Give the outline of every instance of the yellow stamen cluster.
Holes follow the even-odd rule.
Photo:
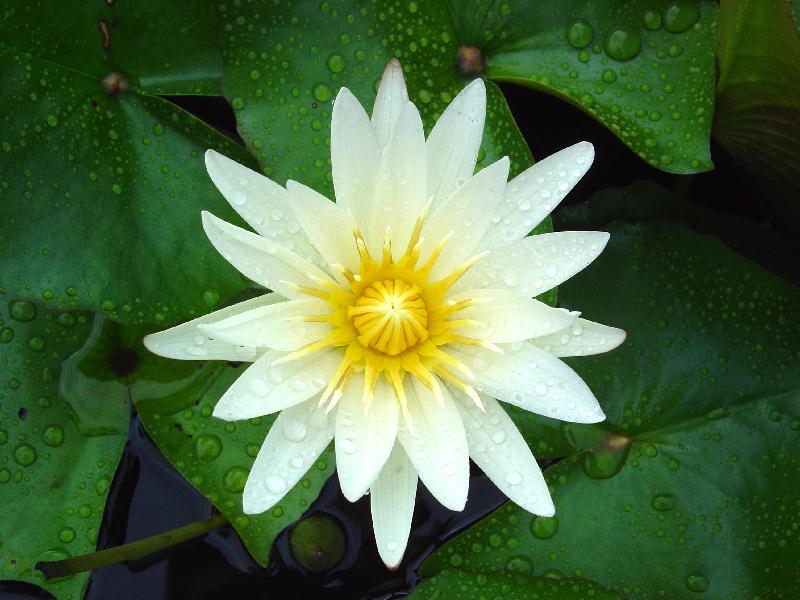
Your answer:
[[[379,378],[382,374],[392,388],[408,428],[413,431],[404,386],[405,374],[412,375],[429,388],[441,403],[442,399],[439,378],[465,393],[482,409],[478,394],[461,377],[470,379],[474,376],[466,366],[441,348],[448,344],[478,345],[497,350],[494,346],[481,340],[457,334],[454,330],[475,323],[471,320],[452,318],[455,314],[477,303],[479,299],[448,301],[444,295],[482,255],[476,256],[460,265],[442,280],[430,281],[430,271],[446,245],[448,237],[439,242],[425,262],[420,264],[421,231],[427,212],[427,208],[418,219],[405,252],[398,260],[393,259],[391,242],[387,231],[380,262],[371,256],[361,232],[357,228],[354,233],[360,263],[358,273],[338,267],[346,286],[320,280],[317,287],[296,286],[297,291],[326,301],[332,309],[328,314],[304,316],[303,320],[311,322],[328,322],[333,329],[322,339],[283,357],[275,362],[286,362],[328,347],[344,348],[342,360],[320,398],[320,407],[328,402],[328,412],[337,404],[354,373],[364,374],[363,400],[365,411],[369,410]]]

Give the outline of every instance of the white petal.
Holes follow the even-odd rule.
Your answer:
[[[289,250],[267,239],[226,222],[203,210],[202,215],[203,225],[208,238],[221,255],[244,275],[256,282],[289,298],[302,296],[289,282],[313,287],[317,285],[308,275],[331,280],[328,275],[320,269]]]
[[[480,395],[485,408],[485,412],[478,408],[472,400],[454,391],[456,403],[464,425],[471,458],[507,497],[527,511],[537,515],[552,516],[555,510],[547,485],[540,469],[530,449],[514,423],[495,399],[485,395]]]
[[[494,248],[525,237],[557,206],[582,177],[591,165],[594,157],[594,148],[589,142],[581,142],[556,153],[538,162],[508,183],[502,200],[493,214],[491,221],[492,225],[484,235],[479,246],[481,250]]]
[[[399,409],[392,390],[383,379],[379,380],[369,412],[365,413],[365,406],[362,401],[363,385],[363,377],[354,377],[346,388],[337,411],[335,434],[336,465],[342,492],[347,499],[354,502],[364,495],[373,483],[383,467],[394,445],[397,433]]]
[[[582,319],[577,319],[572,325],[560,331],[530,341],[535,345],[550,354],[558,357],[583,356],[602,353],[612,350],[620,345],[626,338],[626,332],[621,329]]]
[[[273,366],[272,363],[285,353],[270,350],[263,355],[240,376],[223,395],[214,408],[213,417],[229,421],[242,420],[267,415],[297,404],[306,400],[325,388],[341,360],[341,353],[333,349],[316,352],[302,358]]]
[[[471,256],[486,229],[497,204],[501,199],[508,175],[509,167],[509,157],[504,157],[469,178],[463,185],[437,206],[423,229],[423,243],[421,253],[423,261],[435,246],[446,236],[452,234],[433,268],[432,279],[438,279],[447,275],[458,265]]]
[[[198,329],[199,325],[224,319],[256,308],[270,305],[286,299],[275,293],[268,293],[227,307],[163,331],[147,335],[143,340],[146,348],[155,354],[168,358],[186,360],[221,360],[251,362],[255,360],[260,353],[255,347],[244,347],[216,340],[210,339]]]
[[[378,551],[385,564],[391,569],[396,568],[401,561],[408,541],[415,502],[418,476],[399,441],[394,446],[388,460],[371,488],[371,512]]]
[[[427,182],[424,132],[420,116],[413,103],[407,102],[401,111],[390,144],[385,150],[379,176],[377,180],[374,204],[368,207],[368,226],[365,233],[370,251],[373,256],[379,256],[384,242],[387,226],[390,227],[394,255],[397,259],[404,252],[414,225],[427,201]]]
[[[587,266],[601,253],[609,239],[609,233],[586,231],[569,231],[530,236],[498,248],[474,265],[453,289],[492,287],[505,287],[525,296],[536,296],[549,290],[568,279]]]
[[[342,87],[333,104],[331,131],[331,153],[333,181],[337,203],[349,209],[359,223],[364,223],[368,208],[372,202],[376,179],[380,166],[381,152],[377,137],[370,121],[359,102],[347,88]]]
[[[313,464],[332,439],[334,423],[333,415],[326,415],[325,409],[317,407],[318,398],[313,398],[303,403],[284,410],[277,418],[269,431],[252,467],[243,492],[243,512],[247,514],[255,514],[264,512],[281,500],[302,477]]]
[[[473,175],[482,137],[486,107],[486,91],[482,79],[475,79],[461,91],[445,110],[435,125],[427,140],[427,155],[429,179],[428,196],[433,198],[434,206],[444,200]]]
[[[440,405],[431,391],[412,377],[410,382],[405,386],[408,397],[408,407],[414,430],[414,436],[409,432],[402,420],[398,429],[398,437],[422,481],[438,501],[447,508],[457,511],[463,510],[467,498],[469,483],[469,460],[464,431],[457,409],[445,386],[441,385],[444,402]]]
[[[304,185],[290,180],[287,185],[294,212],[305,233],[325,260],[328,265],[340,264],[354,271],[359,265],[355,240],[353,234],[355,222],[349,211],[342,206],[332,202],[324,196]]]
[[[380,145],[385,148],[389,145],[395,125],[402,109],[408,101],[408,96],[401,64],[396,58],[391,58],[385,67],[374,104],[372,116],[372,123]]]
[[[491,289],[468,290],[455,296],[452,300],[457,301],[463,298],[484,298],[490,300],[476,304],[457,313],[456,318],[474,320],[481,324],[457,329],[459,334],[496,343],[512,343],[550,334],[554,332],[563,330],[575,321],[578,316],[564,309],[551,307],[539,301],[518,294],[510,290],[497,288]]]
[[[527,342],[500,346],[505,354],[498,354],[480,347],[448,346],[447,351],[474,371],[475,377],[471,382],[475,388],[502,401],[519,406],[526,410],[563,421],[581,423],[595,423],[604,420],[605,416],[594,395],[580,377],[565,363]]]
[[[198,325],[201,332],[213,339],[244,346],[263,347],[286,352],[293,351],[320,339],[332,329],[328,323],[304,322],[300,319],[305,316],[325,314],[330,312],[330,306],[322,300],[311,298],[301,298],[256,308],[216,322]]]
[[[229,203],[250,226],[261,235],[295,252],[305,259],[316,264],[322,264],[321,258],[309,241],[302,236],[297,235],[298,225],[291,208],[286,189],[262,175],[212,150],[207,150],[205,157],[207,170],[213,182]]]

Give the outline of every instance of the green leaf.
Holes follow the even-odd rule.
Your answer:
[[[139,13],[127,3],[111,8],[102,3],[69,2],[56,5],[41,2],[8,8],[0,18],[4,32],[0,52],[4,80],[0,95],[0,155],[0,286],[14,297],[42,302],[63,309],[90,309],[127,322],[174,322],[209,311],[215,304],[242,289],[244,283],[207,242],[200,226],[200,210],[206,208],[234,222],[235,214],[221,198],[205,173],[202,154],[209,146],[247,163],[241,148],[180,109],[149,93],[205,91],[213,69],[198,35],[211,31],[197,3],[178,3],[162,24],[161,13],[171,12],[155,5]],[[105,51],[98,19],[101,13],[111,29],[111,50]],[[164,58],[169,48],[176,48],[174,62]],[[185,16],[187,34],[176,26]],[[182,39],[191,33],[192,42],[183,46]]]
[[[53,312],[28,302],[3,302],[0,316],[0,369],[3,385],[0,394],[0,502],[4,515],[0,523],[0,578],[27,581],[42,587],[60,599],[80,598],[89,578],[86,573],[47,582],[34,567],[38,561],[55,560],[94,551],[109,486],[126,441],[130,409],[124,388],[102,390],[103,394],[84,394],[78,364],[102,327],[102,319],[97,319],[93,328],[91,315],[85,313]]]
[[[712,169],[709,141],[714,98],[716,17],[716,3],[708,0],[635,0],[622,6],[615,0],[547,0],[543,1],[511,0],[502,4],[473,0],[467,2],[447,0],[460,42],[481,48],[486,64],[486,76],[491,79],[522,84],[563,98],[599,120],[640,156],[655,167],[674,173],[692,173]]]
[[[220,362],[206,363],[198,371],[196,363],[183,363],[192,369],[176,373],[175,362],[148,355],[142,347],[143,364],[138,370],[131,394],[141,420],[150,436],[162,452],[190,483],[228,518],[257,562],[266,566],[274,539],[287,526],[299,518],[317,496],[322,486],[334,470],[334,455],[331,446],[324,452],[300,482],[270,511],[257,515],[245,515],[242,511],[242,491],[250,469],[265,437],[278,414],[232,423],[211,417],[214,405],[244,370],[245,366],[234,367]]]
[[[557,511],[556,520],[535,518],[510,503],[433,554],[422,568],[429,575],[456,564],[470,570],[502,570],[513,556],[527,556],[537,574],[554,569],[566,576],[588,577],[631,598],[696,598],[701,591],[709,598],[790,597],[800,592],[800,575],[795,567],[800,541],[794,533],[800,496],[795,482],[800,474],[800,460],[796,451],[800,427],[800,291],[734,254],[713,237],[700,235],[676,224],[655,221],[637,225],[614,224],[609,248],[586,272],[561,286],[561,303],[582,310],[590,318],[626,328],[630,338],[621,348],[609,354],[570,361],[597,395],[609,418],[600,425],[571,425],[563,429],[576,454],[547,472]]]
[[[532,566],[525,556],[511,561],[511,571],[499,571],[491,573],[479,573],[460,570],[446,569],[432,578],[424,579],[409,597],[415,600],[468,600],[498,598],[505,600],[526,600],[534,598],[538,600],[619,600],[621,596],[603,588],[594,582],[580,579],[558,579],[527,576]]]
[[[795,232],[800,231],[800,116],[800,36],[790,9],[784,1],[740,0],[723,0],[720,5],[719,76],[713,134],[722,147],[744,166],[760,187],[760,195],[779,224]]]

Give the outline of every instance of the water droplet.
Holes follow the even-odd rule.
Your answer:
[[[532,574],[533,568],[532,561],[527,556],[521,555],[517,555],[509,558],[506,564],[506,568],[511,571],[514,571],[528,575]]]
[[[307,429],[305,424],[297,418],[289,418],[284,421],[282,425],[282,430],[285,437],[292,442],[300,442],[304,440],[307,435]]]
[[[28,342],[28,346],[31,350],[35,352],[39,352],[43,350],[45,346],[45,339],[39,336],[33,336]]]
[[[28,466],[34,463],[37,459],[37,453],[34,447],[26,443],[21,443],[14,448],[13,455],[14,459],[20,466]]]
[[[0,343],[8,343],[12,341],[15,335],[14,330],[9,327],[3,327],[0,331]]]
[[[319,83],[312,88],[312,94],[315,99],[320,102],[325,102],[331,98],[331,89],[327,85],[323,83]]]
[[[633,59],[641,49],[641,39],[635,30],[626,26],[620,26],[609,31],[606,36],[604,42],[604,47],[607,54],[612,58],[619,61],[625,61]]]
[[[695,24],[700,16],[699,8],[696,2],[689,0],[678,0],[674,2],[664,11],[663,16],[664,27],[669,31],[673,33],[679,33],[687,30]]]
[[[506,433],[505,432],[501,430],[496,430],[492,435],[492,440],[497,444],[501,444],[505,441],[506,437]]]
[[[558,529],[558,521],[557,517],[548,517],[536,516],[531,522],[530,529],[532,534],[539,539],[547,539],[555,535]]]
[[[226,491],[233,493],[240,493],[244,488],[249,472],[247,469],[237,466],[233,466],[223,475],[223,486]]]
[[[671,494],[658,494],[652,498],[651,503],[652,506],[655,510],[663,512],[669,511],[673,509],[677,503],[677,500],[675,496]]]
[[[195,440],[195,454],[199,459],[209,461],[214,459],[222,452],[222,442],[215,434],[200,434]]]
[[[76,537],[76,533],[74,529],[70,527],[65,527],[59,532],[58,536],[59,540],[63,543],[69,543],[73,541]]]
[[[703,592],[707,590],[709,586],[709,581],[704,575],[700,574],[693,573],[688,575],[685,580],[686,587],[691,591],[696,592]]]
[[[509,471],[505,473],[505,481],[511,485],[519,485],[522,481],[522,476],[519,472],[515,471]]]
[[[52,127],[56,127],[57,126],[59,122],[57,116],[52,114],[47,116],[46,121],[48,125]]]
[[[578,49],[582,49],[590,44],[593,38],[593,28],[586,20],[578,19],[569,24],[566,31],[567,40],[572,46]]]
[[[42,440],[44,444],[54,447],[61,446],[64,439],[64,432],[61,426],[53,424],[47,427],[42,434]]]
[[[270,493],[276,495],[282,494],[286,489],[287,485],[284,479],[276,475],[269,475],[265,480],[265,486]]]
[[[642,18],[642,23],[645,28],[651,30],[657,30],[661,25],[662,20],[661,16],[658,12],[651,10],[647,10],[644,14]]]
[[[84,504],[79,507],[78,512],[79,516],[83,518],[89,518],[92,514],[92,510],[91,506],[87,504]]]
[[[24,322],[32,321],[36,317],[37,311],[36,307],[32,302],[18,301],[10,303],[10,314],[11,318],[17,321]]]
[[[220,299],[220,293],[215,290],[210,289],[204,291],[202,297],[205,304],[210,307],[213,307],[217,305]]]
[[[100,495],[105,495],[110,487],[110,478],[106,476],[101,476],[97,481],[95,486],[96,492]]]
[[[327,65],[330,71],[334,73],[339,73],[344,69],[345,65],[345,60],[342,55],[337,53],[332,53],[329,57],[327,61]]]

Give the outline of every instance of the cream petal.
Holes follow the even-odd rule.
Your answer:
[[[471,382],[476,389],[497,399],[545,416],[569,422],[584,423],[595,423],[604,420],[605,416],[593,393],[578,375],[565,363],[527,342],[500,346],[504,353],[500,354],[479,347],[453,346],[448,347],[448,353],[460,360],[474,372],[475,378]]]
[[[286,189],[262,175],[212,150],[207,150],[205,157],[207,170],[213,182],[229,203],[250,226],[259,234],[293,251],[310,262],[320,265],[324,264],[321,258],[308,239],[297,235],[299,227],[290,205]]]
[[[370,500],[373,525],[378,552],[387,567],[394,569],[400,564],[408,542],[416,495],[418,475],[399,442],[396,442],[386,463],[371,488]]]
[[[242,420],[271,414],[304,401],[317,394],[326,387],[341,359],[341,352],[332,349],[312,353],[299,359],[276,365],[271,365],[275,360],[282,357],[285,353],[272,350],[268,351],[246,370],[225,392],[214,408],[213,416],[228,421]]]
[[[482,137],[486,107],[486,90],[482,79],[477,78],[464,88],[445,110],[433,128],[427,140],[428,184],[428,197],[432,197],[435,206],[446,198],[473,175]]]
[[[302,184],[289,180],[287,186],[295,215],[306,235],[329,265],[338,264],[353,270],[358,268],[359,262],[356,244],[353,234],[356,224],[350,212],[342,206],[332,202],[314,190]]]
[[[423,240],[421,255],[424,259],[444,237],[451,235],[433,268],[432,279],[438,279],[446,276],[456,267],[471,256],[487,227],[497,204],[501,199],[508,175],[509,167],[509,157],[503,157],[471,177],[446,199],[439,204],[425,224],[422,234]]]
[[[562,331],[576,320],[577,315],[564,309],[551,307],[539,301],[518,294],[506,289],[496,288],[494,289],[472,289],[456,295],[448,300],[455,302],[464,299],[482,299],[486,300],[458,312],[456,318],[474,320],[477,324],[459,328],[457,333],[467,336],[496,343],[511,343],[547,335],[557,331]]]
[[[335,430],[335,446],[337,470],[342,491],[347,500],[354,502],[366,493],[377,477],[387,460],[396,440],[399,410],[391,388],[383,379],[379,380],[370,409],[367,413],[362,401],[363,385],[363,377],[354,377],[348,385],[338,406]]]
[[[372,203],[376,178],[380,167],[381,149],[373,127],[362,106],[347,88],[341,88],[334,102],[332,114],[331,135],[331,156],[333,181],[337,203],[350,210],[358,223],[364,223],[368,208]]]
[[[288,298],[295,298],[303,295],[290,284],[299,284],[314,287],[318,285],[309,276],[330,280],[329,276],[320,269],[291,251],[267,239],[226,222],[203,210],[202,214],[203,226],[209,239],[220,254],[243,274],[257,283],[277,292]]]
[[[373,256],[379,257],[384,243],[387,227],[390,228],[394,257],[398,258],[404,252],[414,225],[427,201],[426,185],[427,187],[425,141],[422,123],[416,107],[411,102],[407,102],[401,111],[389,146],[385,150],[380,172],[377,180],[374,203],[368,207],[368,226],[365,232],[369,249]]]
[[[245,347],[209,338],[199,330],[198,326],[224,319],[261,307],[284,301],[283,297],[275,293],[269,293],[224,308],[163,331],[147,335],[143,341],[146,348],[155,354],[168,358],[183,360],[221,360],[251,362],[255,360],[260,353],[255,347]]]
[[[211,323],[198,325],[198,329],[210,338],[233,344],[267,348],[287,352],[293,351],[320,339],[333,328],[327,323],[303,322],[302,317],[329,313],[331,309],[329,305],[323,301],[312,298],[300,298],[257,308]]]
[[[537,515],[552,516],[555,510],[547,485],[540,469],[530,449],[514,423],[495,399],[481,394],[485,412],[477,407],[472,400],[454,391],[457,407],[461,416],[465,431],[471,458],[507,497],[527,511]]]
[[[457,511],[463,510],[467,498],[469,483],[469,459],[464,430],[456,407],[446,388],[442,385],[443,402],[440,404],[431,391],[414,378],[405,387],[408,397],[408,409],[411,417],[414,434],[410,433],[402,420],[398,429],[398,438],[422,481],[441,504],[447,508]]]
[[[385,67],[376,97],[371,120],[377,137],[381,147],[385,148],[389,145],[395,125],[402,109],[408,101],[408,96],[401,63],[395,58],[391,58]]]
[[[559,357],[580,356],[592,355],[607,352],[614,349],[624,342],[627,335],[624,330],[583,319],[577,319],[574,323],[560,331],[530,341],[535,345],[551,355]]]
[[[581,142],[562,150],[538,162],[509,182],[505,189],[503,197],[491,218],[491,225],[484,235],[478,248],[482,250],[495,248],[525,237],[556,207],[583,176],[591,165],[594,157],[594,148],[589,142]]]
[[[305,402],[282,411],[271,427],[252,467],[243,492],[243,512],[247,514],[257,514],[266,511],[282,499],[302,477],[315,461],[333,438],[334,417],[325,413],[325,409],[317,407],[318,398],[313,398]]]
[[[568,231],[530,236],[498,248],[474,265],[454,287],[454,291],[468,288],[501,287],[511,289],[524,296],[536,296],[550,290],[586,267],[601,253],[609,239],[609,233],[588,231]]]

